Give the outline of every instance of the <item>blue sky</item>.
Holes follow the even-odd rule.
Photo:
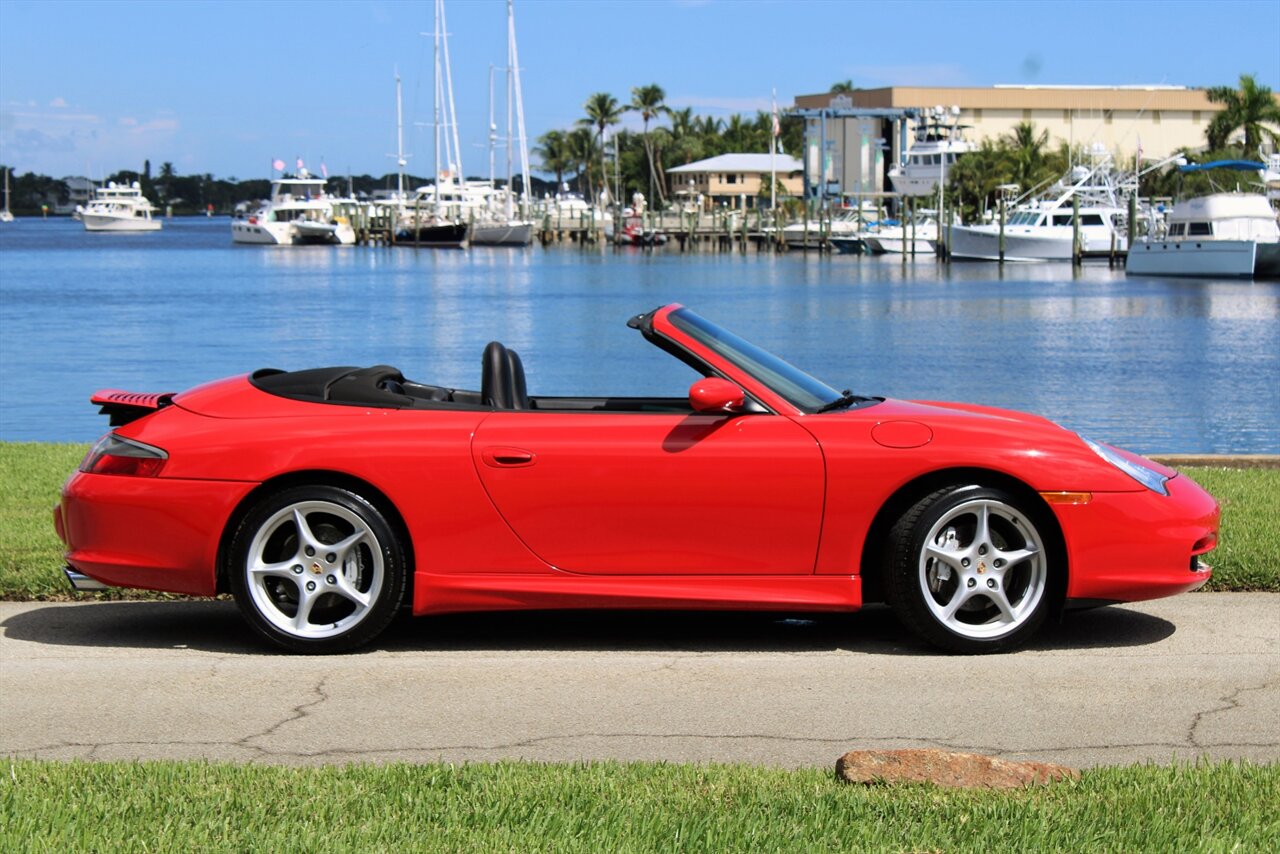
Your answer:
[[[0,0],[0,160],[22,172],[99,177],[115,170],[171,161],[179,173],[205,172],[243,179],[268,176],[271,160],[303,158],[314,172],[323,158],[330,173],[381,173],[394,169],[395,131],[394,73],[403,77],[409,170],[428,175],[431,167],[432,53],[433,2],[390,0],[95,2]],[[855,85],[1164,84],[1195,86],[1233,84],[1243,72],[1280,91],[1280,0],[1228,2],[1029,2],[1025,0],[854,3],[753,0],[515,0],[528,136],[575,123],[589,94],[606,90],[625,103],[632,87],[656,82],[665,89],[669,105],[717,115],[768,109],[771,88],[785,107],[795,95],[825,91],[836,80],[852,79]],[[448,0],[450,50],[466,173],[485,174],[488,65],[505,65],[505,0]]]

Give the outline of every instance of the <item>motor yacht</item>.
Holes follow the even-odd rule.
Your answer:
[[[909,223],[886,221],[880,223],[877,228],[863,233],[862,238],[867,251],[872,254],[934,254],[938,235],[938,226],[936,212],[932,210],[921,210],[916,212]]]
[[[962,155],[974,150],[974,144],[964,138],[966,126],[958,124],[959,106],[952,106],[949,111],[939,106],[927,112],[916,128],[913,144],[902,162],[889,170],[889,177],[894,191],[904,196],[927,196],[935,194],[940,181],[945,184],[947,172]]]
[[[86,206],[77,206],[77,210],[86,230],[92,232],[135,232],[158,231],[162,226],[160,221],[153,219],[155,207],[142,193],[139,183],[135,181],[128,185],[121,185],[111,181],[104,187],[96,188],[93,197]]]
[[[1280,278],[1280,224],[1267,196],[1260,193],[1222,192],[1192,198],[1176,203],[1163,223],[1158,223],[1146,237],[1131,247],[1126,259],[1126,273],[1133,275]],[[1210,169],[1234,169],[1238,171],[1264,171],[1264,164],[1247,161],[1217,161],[1212,163],[1184,166],[1180,171],[1189,172]]]
[[[1095,166],[1076,166],[1052,187],[1049,196],[1017,200],[1003,227],[1004,261],[1072,260],[1077,226],[1075,208],[1078,200],[1078,230],[1082,257],[1107,257],[1112,251],[1123,252],[1127,246],[1127,211],[1121,202],[1110,168],[1110,158],[1105,158]],[[1001,225],[997,222],[953,226],[949,228],[949,249],[952,259],[1000,260]]]
[[[329,195],[326,190],[326,179],[312,177],[305,169],[301,169],[298,176],[285,176],[271,181],[271,198],[253,211],[237,215],[232,222],[232,239],[234,243],[264,245],[350,245],[355,243],[355,232],[348,219],[335,211],[335,203],[342,201]]]

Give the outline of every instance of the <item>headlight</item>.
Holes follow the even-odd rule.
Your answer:
[[[1150,490],[1166,496],[1169,494],[1166,484],[1168,478],[1158,472],[1134,462],[1119,453],[1114,449],[1081,436],[1080,438],[1096,453],[1102,458]]]

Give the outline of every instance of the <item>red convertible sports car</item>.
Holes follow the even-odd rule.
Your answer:
[[[332,652],[353,648],[373,640],[404,605],[418,615],[477,610],[591,608],[846,611],[885,600],[908,628],[939,648],[966,653],[1006,650],[1023,643],[1058,609],[1161,597],[1195,589],[1211,576],[1201,557],[1216,545],[1219,511],[1214,499],[1188,478],[1142,457],[1083,438],[1040,417],[964,404],[900,401],[839,392],[678,304],[633,317],[630,328],[701,375],[683,397],[530,397],[518,354],[494,341],[485,348],[478,392],[410,382],[392,367],[263,370],[171,395],[100,391],[93,397],[117,428],[100,439],[68,482],[54,517],[74,587],[126,586],[206,596],[229,590],[249,624],[263,637],[294,652]]]

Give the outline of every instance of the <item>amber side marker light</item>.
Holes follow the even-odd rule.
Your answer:
[[[1091,503],[1093,493],[1087,492],[1050,491],[1038,493],[1048,504],[1055,505],[1083,505]]]

